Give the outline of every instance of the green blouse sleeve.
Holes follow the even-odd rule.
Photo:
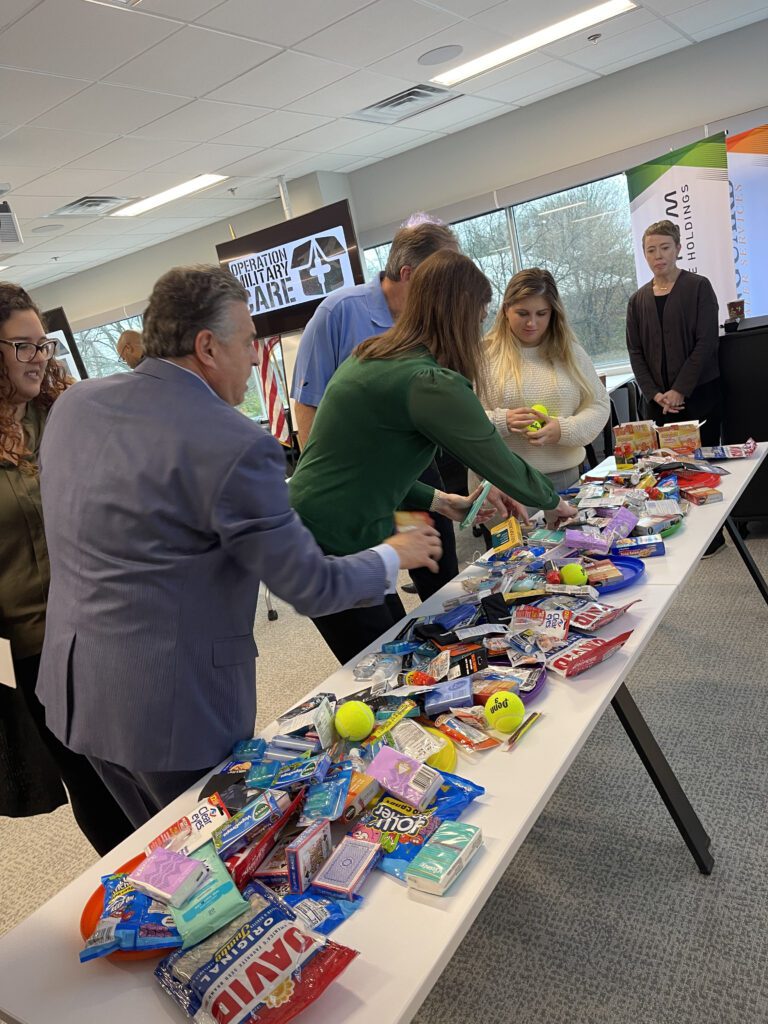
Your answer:
[[[518,501],[537,508],[552,509],[559,503],[559,497],[547,478],[510,451],[487,416],[467,379],[452,371],[437,367],[420,370],[411,380],[408,402],[410,416],[415,428],[440,447],[447,450],[462,463]]]
[[[429,511],[435,492],[435,488],[420,481],[416,481],[411,487],[403,500],[402,505],[405,508]]]

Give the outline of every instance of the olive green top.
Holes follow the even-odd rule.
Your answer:
[[[292,504],[325,553],[344,555],[378,544],[393,533],[393,512],[402,507],[428,510],[435,490],[417,480],[433,459],[438,446],[522,503],[547,509],[554,508],[560,499],[547,478],[510,451],[488,418],[465,376],[441,367],[424,347],[405,358],[360,360],[353,355],[343,362],[331,379],[317,411],[308,442],[289,485]]]
[[[37,473],[24,472],[0,458],[0,636],[11,640],[13,658],[30,657],[40,653],[43,643],[46,603],[50,574],[50,568],[44,532],[39,480]],[[36,462],[47,412],[31,401],[22,422],[27,447],[32,454],[28,461]]]

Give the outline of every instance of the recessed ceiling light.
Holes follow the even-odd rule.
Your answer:
[[[109,215],[113,217],[130,217],[139,215],[157,207],[208,188],[222,181],[227,180],[228,176],[213,174],[204,174],[172,188],[118,210]]]
[[[636,4],[630,0],[608,0],[608,1],[513,42],[431,79],[432,82],[449,87],[508,63],[521,56],[635,8]]]
[[[424,53],[417,59],[417,63],[424,66],[431,66],[441,64],[459,57],[463,51],[463,47],[455,44],[453,45],[447,45],[435,48]]]

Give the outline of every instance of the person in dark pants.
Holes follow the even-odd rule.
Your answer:
[[[722,416],[718,353],[719,342],[718,301],[711,284],[705,277],[680,269],[677,264],[681,249],[679,227],[667,219],[649,225],[643,235],[643,251],[654,278],[632,295],[628,303],[626,333],[628,351],[633,372],[642,394],[641,415],[659,425],[690,420],[704,420],[701,430],[702,445],[711,446],[720,444]],[[724,538],[721,530],[708,547],[705,558],[723,548]]]
[[[14,691],[0,685],[0,814],[18,817],[50,812],[70,800],[77,825],[101,856],[133,832],[132,826],[86,757],[68,750],[46,726],[44,710],[35,692],[45,625],[49,570],[48,554],[43,525],[37,456],[49,409],[68,384],[63,370],[52,358],[56,344],[46,338],[37,308],[22,287],[0,282],[0,536],[0,636],[9,639],[17,685]]]
[[[412,273],[427,257],[442,249],[458,250],[458,240],[452,231],[443,224],[418,215],[399,229],[393,240],[385,270],[369,283],[334,291],[322,301],[304,330],[298,350],[291,391],[295,406],[297,428],[302,449],[306,447],[319,404],[333,374],[359,343],[390,328],[402,311],[407,297]],[[444,516],[435,513],[432,518],[441,540],[443,553],[437,574],[427,569],[411,570],[410,575],[418,596],[424,601],[458,574],[454,525]],[[445,486],[437,465],[433,461],[420,478],[425,484],[444,490]]]

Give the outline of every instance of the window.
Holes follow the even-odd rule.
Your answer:
[[[367,280],[371,281],[385,269],[391,246],[391,243],[386,243],[363,251],[365,268],[365,272]]]
[[[625,175],[618,175],[453,224],[463,252],[472,258],[489,278],[494,291],[485,326],[490,328],[508,281],[519,268],[539,266],[553,273],[575,335],[599,368],[627,364],[625,325],[627,303],[636,286],[628,194]],[[363,252],[369,276],[384,268],[390,245],[380,245]]]
[[[523,267],[539,266],[550,271],[555,279],[575,334],[597,366],[627,363],[625,328],[627,301],[636,288],[628,192],[624,175],[618,175],[513,207],[512,211]]]
[[[117,351],[117,342],[122,332],[129,329],[142,332],[142,315],[137,315],[111,323],[77,332],[74,332],[74,337],[89,376],[94,377],[103,377],[119,372],[129,371],[129,367],[118,358]]]

